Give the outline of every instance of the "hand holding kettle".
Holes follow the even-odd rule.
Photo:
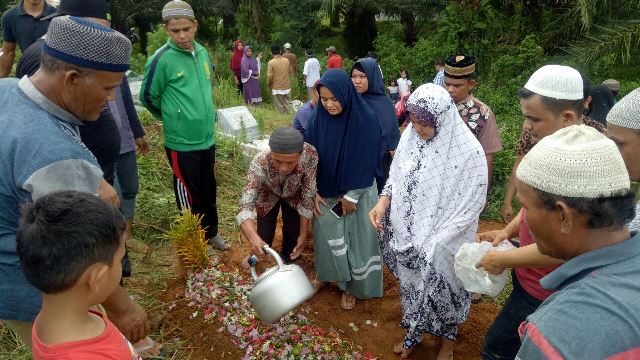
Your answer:
[[[278,253],[265,244],[263,250],[276,259],[277,265],[268,269],[259,276],[257,274],[254,266],[255,262],[251,263],[250,271],[255,283],[250,294],[250,299],[259,319],[266,323],[270,323],[278,320],[299,305],[314,295],[315,291],[303,270],[297,265],[285,265],[280,257]]]
[[[264,250],[263,249],[264,246],[269,246],[258,236],[254,237],[256,238],[250,239],[251,249],[251,253],[256,256],[264,256],[265,254]]]

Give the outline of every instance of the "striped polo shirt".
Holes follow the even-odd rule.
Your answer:
[[[516,359],[539,359],[640,359],[640,232],[632,232],[631,238],[623,242],[586,253],[568,261],[541,280],[542,287],[549,290],[559,290],[544,301],[537,310],[522,323],[519,330],[523,342]]]

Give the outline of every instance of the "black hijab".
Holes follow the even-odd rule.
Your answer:
[[[361,94],[365,101],[376,115],[382,130],[382,151],[396,150],[400,137],[400,133],[398,125],[398,120],[395,113],[395,108],[390,98],[386,95],[384,83],[380,69],[376,61],[371,58],[364,58],[357,61],[356,64],[360,64],[368,80],[368,88],[366,92]]]
[[[604,85],[598,85],[591,88],[590,92],[591,100],[589,107],[585,115],[594,120],[606,126],[606,117],[608,113],[615,104],[615,97],[609,88]]]
[[[315,147],[319,156],[317,176],[318,193],[324,197],[336,197],[344,195],[347,191],[366,188],[372,185],[380,160],[380,155],[381,132],[379,123],[370,121],[376,116],[355,89],[350,78],[343,69],[329,69],[322,76],[317,88],[326,87],[338,100],[342,107],[342,112],[335,116],[329,114],[320,100],[311,118],[305,134],[305,141]]]

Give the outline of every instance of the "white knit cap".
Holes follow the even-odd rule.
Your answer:
[[[608,124],[612,124],[626,128],[640,130],[640,88],[637,88],[624,97],[611,108],[606,118]]]
[[[285,43],[283,47],[285,49],[289,49],[291,48],[291,44],[289,43]]]
[[[582,77],[576,69],[567,66],[555,65],[547,65],[542,67],[532,74],[524,87],[525,88],[537,94],[551,98],[569,100],[578,100],[583,99],[584,95],[583,90],[583,82]]]
[[[615,143],[593,128],[585,125],[574,125],[559,130],[539,141],[523,159],[517,169],[516,175],[519,180],[535,188],[552,194],[569,197],[588,198],[608,197],[623,190],[629,190],[631,185],[624,161]]]

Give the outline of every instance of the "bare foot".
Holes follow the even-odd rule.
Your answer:
[[[453,353],[455,342],[450,340],[443,339],[442,342],[440,349],[436,358],[436,360],[453,360]]]
[[[320,281],[316,279],[315,278],[312,282],[312,285],[316,292],[318,292],[327,285],[327,282]]]
[[[410,349],[405,349],[403,345],[403,342],[402,341],[400,342],[394,346],[394,353],[399,354],[401,359],[407,359],[413,350],[413,347],[409,348]]]
[[[352,295],[345,291],[342,293],[341,302],[341,307],[345,310],[352,310],[355,306],[356,302],[356,298]]]

